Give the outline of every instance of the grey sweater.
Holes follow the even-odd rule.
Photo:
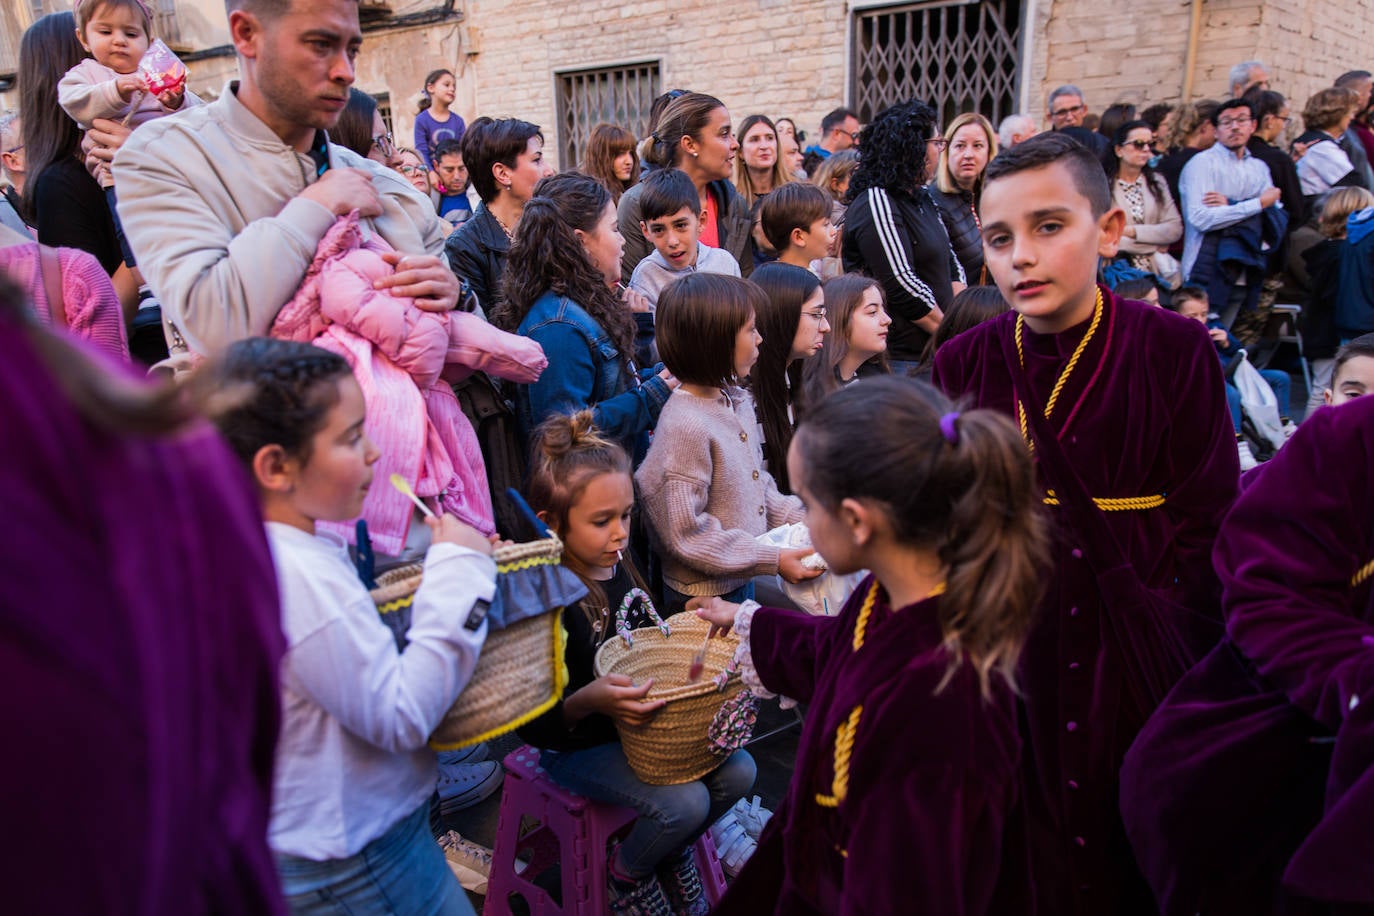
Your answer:
[[[674,280],[697,271],[740,277],[739,265],[728,252],[698,242],[697,256],[694,265],[679,269],[672,268],[658,250],[652,251],[635,269],[629,283],[630,287],[645,296],[649,301],[652,308],[656,308],[658,298],[663,288]]]
[[[755,576],[778,572],[779,548],[757,543],[754,538],[777,526],[803,521],[803,507],[799,498],[780,494],[771,475],[763,467],[752,398],[741,389],[733,388],[708,399],[677,389],[662,408],[647,456],[636,474],[642,506],[662,561],[666,583],[676,591],[693,596],[721,595],[742,585]]]

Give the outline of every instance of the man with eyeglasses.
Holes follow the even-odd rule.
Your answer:
[[[1099,159],[1103,159],[1111,146],[1110,139],[1081,125],[1088,110],[1081,89],[1075,85],[1067,84],[1058,87],[1049,94],[1048,113],[1053,130],[1077,141],[1092,151]]]
[[[1256,126],[1250,104],[1242,99],[1224,101],[1212,118],[1217,130],[1217,143],[1193,157],[1184,168],[1179,182],[1186,230],[1181,270],[1188,284],[1206,288],[1212,307],[1220,313],[1223,324],[1229,329],[1242,308],[1250,311],[1256,307],[1271,250],[1280,243],[1286,231],[1288,216],[1280,205],[1281,192],[1272,181],[1268,166],[1246,148]]]
[[[0,169],[6,182],[3,188],[3,196],[0,200],[0,223],[18,231],[29,234],[28,228],[19,214],[21,210],[21,198],[25,181],[25,161],[23,153],[24,145],[18,112],[7,112],[0,116]]]
[[[801,165],[808,175],[813,173],[818,165],[834,153],[856,147],[858,143],[860,124],[856,113],[848,108],[840,107],[825,115],[821,122],[821,139],[819,144],[810,146],[805,151]]]

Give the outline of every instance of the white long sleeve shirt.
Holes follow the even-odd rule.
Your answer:
[[[268,522],[266,527],[278,579],[287,652],[282,662],[283,726],[277,750],[269,841],[275,851],[318,861],[350,857],[415,810],[436,787],[437,760],[426,740],[472,675],[487,632],[485,619],[473,630],[465,626],[475,603],[494,598],[496,569],[492,558],[446,542],[428,548],[423,583],[415,597],[409,643],[401,653],[349,559],[344,541],[330,534],[313,535],[288,525]]]
[[[1243,147],[1241,158],[1218,143],[1192,157],[1185,166],[1180,177],[1180,194],[1185,224],[1184,250],[1181,264],[1183,277],[1191,275],[1205,233],[1237,224],[1261,211],[1260,194],[1274,186],[1268,166]],[[1208,206],[1202,202],[1203,195],[1214,190],[1236,203],[1219,206]]]

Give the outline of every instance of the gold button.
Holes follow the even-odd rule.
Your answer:
[[[741,441],[747,441],[747,435],[745,432],[741,432],[740,437]]]
[[[754,480],[758,480],[760,476],[759,470],[754,470],[752,473],[752,477]]]

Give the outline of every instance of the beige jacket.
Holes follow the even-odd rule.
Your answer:
[[[1158,202],[1148,186],[1143,188],[1144,218],[1138,225],[1131,218],[1131,210],[1119,181],[1112,180],[1113,204],[1125,211],[1128,225],[1135,225],[1136,235],[1134,239],[1123,236],[1118,249],[1125,254],[1152,254],[1166,248],[1183,237],[1183,223],[1179,210],[1162,176],[1154,175],[1155,187],[1160,191],[1163,203]]]
[[[640,503],[661,557],[665,582],[677,592],[695,596],[722,595],[746,583],[755,576],[777,573],[780,549],[754,540],[777,526],[803,521],[804,511],[799,497],[780,494],[771,475],[763,469],[757,422],[751,396],[737,388],[708,400],[677,389],[662,408],[648,454],[634,477],[640,489]]]
[[[327,208],[297,195],[317,179],[313,160],[289,147],[235,98],[237,82],[230,83],[217,101],[149,122],[132,133],[113,161],[120,220],[145,278],[161,302],[170,338],[179,332],[194,353],[211,354],[240,339],[267,333],[277,312],[296,293],[319,242],[336,218]],[[383,214],[363,222],[401,253],[442,255],[446,227],[430,203],[398,173],[331,143],[328,149],[331,167],[361,168],[371,172],[382,199]]]

